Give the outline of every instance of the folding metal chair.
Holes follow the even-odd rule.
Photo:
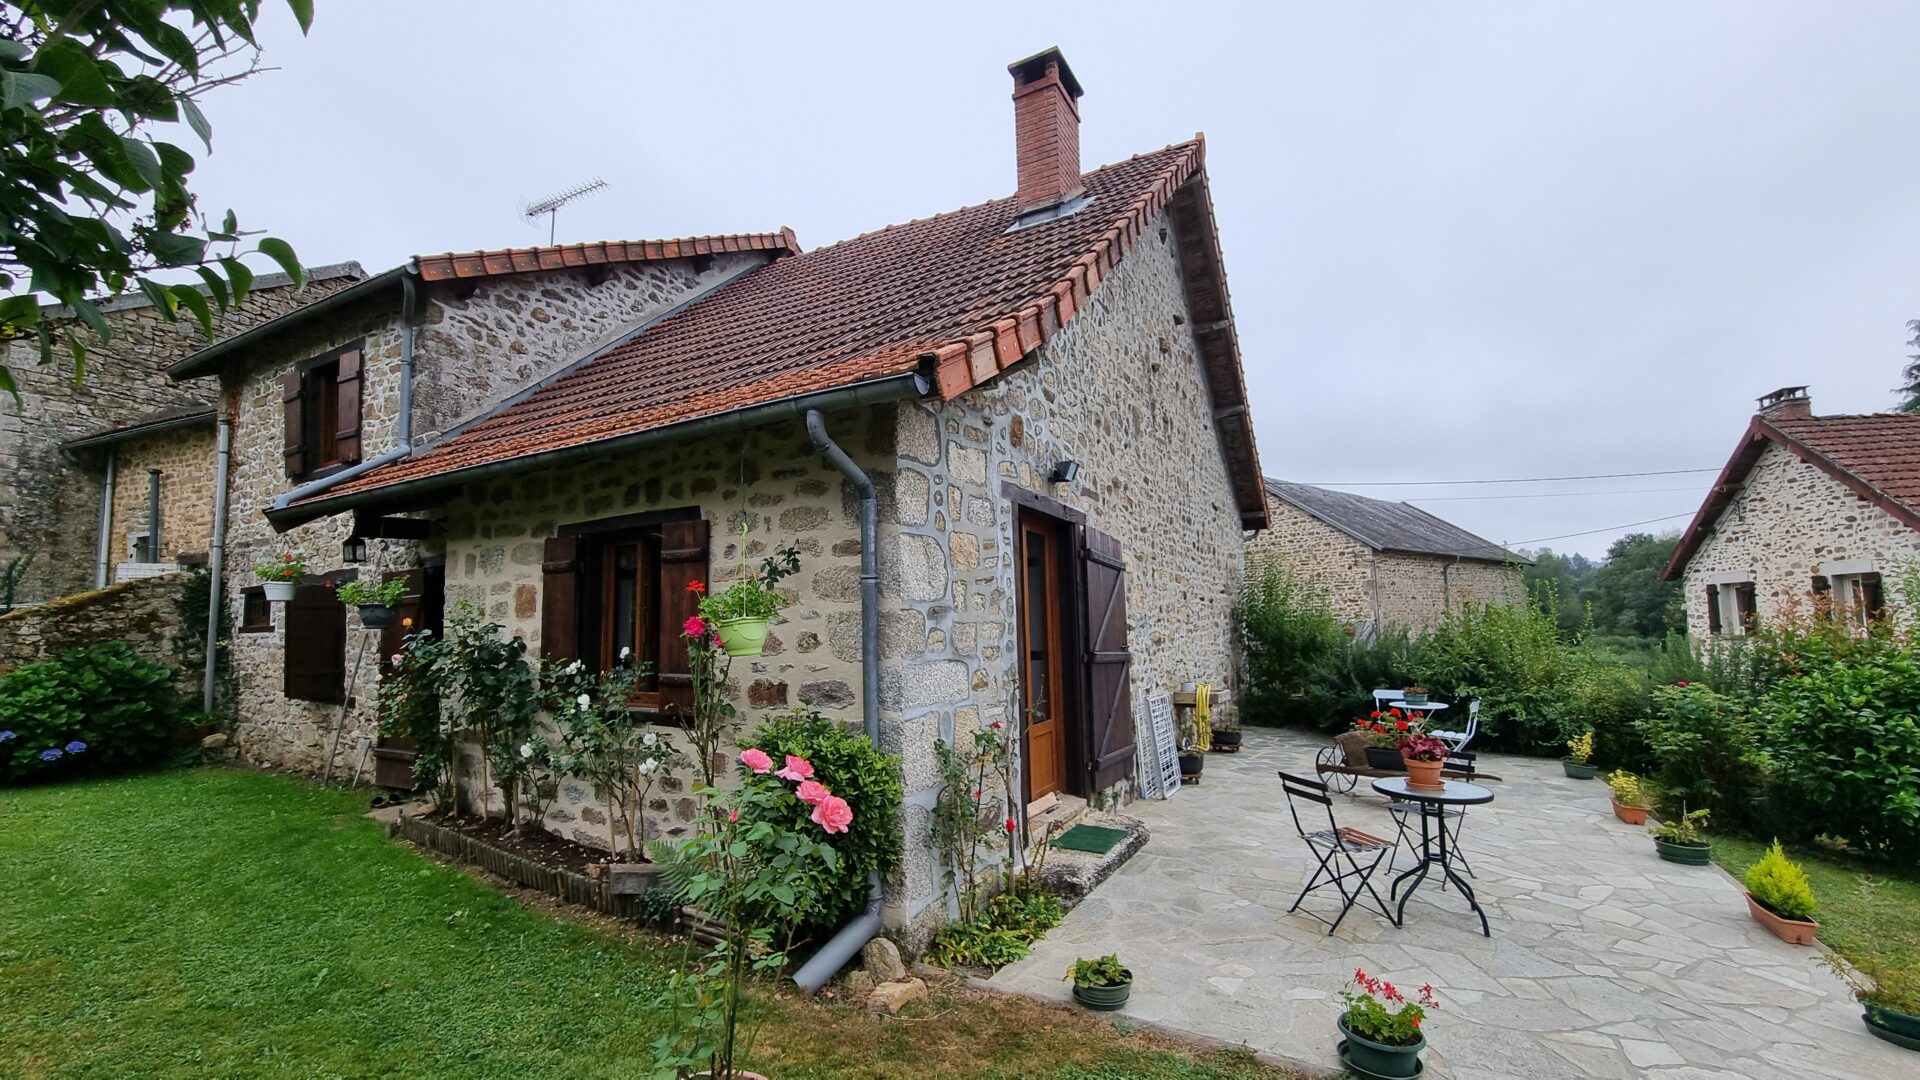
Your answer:
[[[1474,699],[1468,705],[1467,720],[1464,731],[1430,730],[1428,734],[1447,742],[1454,752],[1464,751],[1477,735],[1479,725],[1480,699]]]
[[[1460,830],[1466,811],[1465,806],[1450,806],[1439,809],[1440,827],[1447,829],[1451,860],[1458,863],[1471,876],[1475,876],[1470,863],[1459,843]],[[1394,817],[1399,834],[1398,841],[1406,843],[1412,849],[1417,843],[1417,837],[1409,821],[1417,822],[1422,809],[1421,804],[1403,800],[1391,800],[1386,808]],[[1443,768],[1446,773],[1464,774],[1460,777],[1471,782],[1475,772],[1476,754],[1454,750],[1448,752]],[[1444,892],[1446,882],[1443,876],[1440,884]]]
[[[1399,689],[1376,689],[1371,692],[1373,700],[1373,710],[1383,712],[1391,707],[1390,703],[1402,700],[1405,694]]]
[[[1383,862],[1390,866],[1397,843],[1348,827],[1339,826],[1335,819],[1327,786],[1315,780],[1280,771],[1283,786],[1298,833],[1318,859],[1318,866],[1288,911],[1297,911],[1308,894],[1330,884],[1341,893],[1344,902],[1338,915],[1331,922],[1309,910],[1308,915],[1328,925],[1330,936],[1365,892],[1391,924],[1399,925],[1394,915],[1371,884],[1370,878]],[[1297,800],[1313,801],[1326,809],[1328,828],[1308,831],[1302,819]]]

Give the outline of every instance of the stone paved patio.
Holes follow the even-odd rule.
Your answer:
[[[1920,1058],[1868,1036],[1842,981],[1817,963],[1818,950],[1786,946],[1750,920],[1736,881],[1716,868],[1683,868],[1659,861],[1643,831],[1614,819],[1603,783],[1565,779],[1557,763],[1493,755],[1481,768],[1502,776],[1495,803],[1469,811],[1462,842],[1478,876],[1472,881],[1492,923],[1492,940],[1482,937],[1462,898],[1426,883],[1408,906],[1404,929],[1358,907],[1331,938],[1320,923],[1287,909],[1313,865],[1289,818],[1275,770],[1309,773],[1319,742],[1306,734],[1253,730],[1240,755],[1209,755],[1205,781],[1165,802],[1137,802],[1131,810],[1153,830],[1148,846],[1069,915],[1025,960],[994,975],[992,986],[1047,999],[1068,999],[1063,973],[1074,957],[1119,951],[1137,976],[1127,1016],[1234,1042],[1315,1068],[1335,1065],[1337,991],[1358,965],[1404,986],[1433,982],[1443,1003],[1429,1024],[1428,1076],[1455,1078],[1573,1077],[1880,1078],[1920,1076]],[[1335,800],[1340,822],[1392,837],[1392,822],[1363,779],[1352,797]],[[1338,905],[1338,895],[1325,889],[1307,904]]]

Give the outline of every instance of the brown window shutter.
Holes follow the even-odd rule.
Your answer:
[[[656,632],[659,637],[658,685],[663,713],[690,713],[693,703],[693,688],[685,637],[681,633],[685,621],[698,613],[699,595],[687,589],[690,583],[709,579],[709,522],[703,519],[663,523],[661,527],[659,624]]]
[[[541,657],[550,662],[563,662],[579,658],[580,605],[579,591],[581,540],[578,536],[555,536],[545,540],[541,605]]]
[[[1718,586],[1708,585],[1705,589],[1706,607],[1708,618],[1708,626],[1710,634],[1719,634],[1723,632],[1719,594]]]
[[[341,354],[337,363],[337,373],[335,386],[337,407],[336,454],[338,461],[344,464],[356,464],[361,458],[362,372],[362,353],[356,349]]]
[[[346,701],[345,666],[346,620],[345,607],[331,590],[322,585],[301,584],[296,590],[293,600],[287,604],[283,659],[283,692],[287,698],[337,704]]]
[[[1736,608],[1742,633],[1751,634],[1758,629],[1757,610],[1757,599],[1755,586],[1749,582],[1735,586]]]
[[[304,477],[308,472],[308,456],[305,436],[304,377],[302,372],[294,371],[283,376],[284,456],[286,474],[292,478]]]
[[[1132,774],[1136,754],[1130,673],[1131,665],[1125,599],[1125,562],[1118,540],[1083,525],[1079,554],[1085,621],[1086,675],[1085,698],[1089,723],[1087,744],[1092,790],[1101,791]]]
[[[1861,602],[1868,619],[1877,619],[1883,616],[1885,611],[1884,589],[1881,575],[1877,571],[1861,574],[1858,579],[1861,596]]]

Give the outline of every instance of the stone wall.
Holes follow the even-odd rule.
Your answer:
[[[76,460],[59,450],[63,442],[126,424],[167,407],[211,399],[213,391],[203,386],[175,384],[164,375],[165,366],[207,345],[196,321],[165,322],[143,298],[131,297],[103,305],[113,338],[103,343],[84,327],[80,331],[87,348],[87,379],[77,386],[64,350],[54,364],[39,365],[37,349],[21,342],[6,346],[6,361],[20,383],[21,402],[0,394],[0,564],[18,554],[34,554],[22,587],[22,600],[40,600],[92,587],[103,475],[98,453]],[[224,338],[352,284],[360,271],[352,266],[335,268],[297,292],[278,275],[263,276],[245,305],[216,320],[216,336]]]
[[[1326,589],[1336,617],[1353,624],[1378,619],[1373,582],[1373,552],[1372,548],[1288,502],[1268,496],[1267,501],[1272,526],[1246,545],[1249,564],[1274,557],[1302,578]]]
[[[178,564],[183,556],[206,556],[211,550],[215,461],[215,430],[211,419],[202,424],[168,429],[122,441],[116,447],[116,479],[109,556],[114,564],[134,559],[129,537],[150,530],[148,469],[160,469],[161,542],[158,562]]]
[[[929,844],[931,812],[938,790],[934,740],[966,740],[977,725],[1018,720],[1012,504],[1000,493],[1004,481],[1086,513],[1089,525],[1118,539],[1125,553],[1133,699],[1194,680],[1212,683],[1227,695],[1221,713],[1231,716],[1238,687],[1229,618],[1244,559],[1241,526],[1213,422],[1211,401],[1192,334],[1169,223],[1163,218],[1101,284],[1073,321],[1026,366],[935,409],[907,403],[896,410],[897,474],[889,478],[881,546],[882,605],[900,637],[924,640],[884,673],[882,724],[886,748],[903,756],[908,806],[905,874],[887,898],[886,920],[894,933],[916,948],[946,916],[939,867]],[[1068,458],[1082,466],[1073,484],[1053,484],[1046,479],[1056,463]]]
[[[1411,553],[1381,552],[1378,558],[1378,586],[1381,623],[1402,626],[1418,631],[1439,623],[1451,612],[1466,607],[1515,601],[1525,595],[1518,570],[1499,564]]]
[[[183,626],[177,606],[186,577],[178,572],[111,585],[104,588],[77,593],[0,616],[0,674],[22,665],[50,659],[69,648],[111,640],[123,640],[147,659],[178,666],[173,644]],[[199,686],[200,671],[180,671],[182,690]]]
[[[1884,577],[1886,602],[1895,615],[1910,623],[1915,613],[1904,611],[1900,582],[1920,558],[1920,533],[1863,499],[1823,471],[1776,444],[1763,451],[1739,492],[1734,496],[1686,567],[1684,579],[1689,633],[1701,639],[1709,635],[1706,586],[1725,581],[1715,575],[1734,576],[1755,583],[1757,615],[1765,623],[1791,610],[1809,612],[1813,598],[1811,584],[1821,565],[1846,560],[1870,560]]]
[[[507,398],[529,381],[571,363],[625,326],[637,326],[746,265],[734,255],[693,271],[694,260],[676,260],[651,266],[537,272],[477,281],[437,283],[426,290],[423,324],[415,338],[415,443]],[[340,570],[340,548],[351,532],[351,515],[321,519],[276,535],[262,512],[294,483],[285,474],[282,378],[296,363],[363,339],[362,460],[399,447],[399,381],[402,344],[398,295],[322,318],[278,338],[253,363],[220,377],[234,420],[227,590],[238,611],[239,591],[255,582],[248,568],[287,552],[299,554],[317,575]],[[276,607],[274,632],[237,635],[233,655],[238,691],[236,741],[246,760],[309,771],[325,771],[328,748],[337,746],[336,768],[351,768],[371,731],[377,700],[377,665],[371,658],[352,676],[363,638],[356,615],[349,615],[348,707],[287,699],[282,692],[284,612]],[[441,555],[441,544],[375,540],[368,573],[404,568]],[[341,739],[331,737],[342,722],[347,726]]]

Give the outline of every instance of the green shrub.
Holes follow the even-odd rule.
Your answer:
[[[1002,893],[987,901],[972,921],[948,923],[937,934],[927,953],[928,962],[945,967],[968,966],[996,969],[1024,958],[1038,937],[1059,924],[1064,916],[1056,897],[1045,893]]]
[[[1689,683],[1654,688],[1652,712],[1640,725],[1653,757],[1664,808],[1686,805],[1714,808],[1725,824],[1733,825],[1754,816],[1747,807],[1760,790],[1759,774],[1753,755],[1759,731],[1742,701],[1702,685]]]
[[[1458,608],[1428,632],[1414,655],[1414,677],[1443,697],[1456,703],[1477,698],[1482,701],[1480,743],[1484,748],[1514,750],[1533,754],[1558,756],[1563,744],[1587,726],[1571,714],[1566,689],[1572,676],[1584,662],[1561,636],[1555,618],[1531,604]]]
[[[762,749],[780,763],[786,754],[804,758],[814,766],[814,778],[851,806],[857,827],[828,840],[839,856],[836,867],[816,871],[826,878],[815,891],[821,899],[818,910],[809,914],[809,921],[835,928],[863,909],[869,896],[869,873],[877,873],[884,879],[897,869],[904,843],[900,816],[904,798],[899,758],[877,750],[862,732],[847,729],[811,706],[803,704],[768,719],[744,745]],[[798,806],[792,826],[798,829],[810,828],[807,807]]]
[[[1816,901],[1809,881],[1804,872],[1785,855],[1777,838],[1766,853],[1746,871],[1744,882],[1747,889],[1760,904],[1784,919],[1811,920],[1816,912]]]
[[[1238,634],[1247,658],[1248,680],[1242,714],[1244,721],[1257,724],[1278,724],[1301,721],[1320,723],[1334,712],[1336,675],[1341,654],[1346,649],[1351,632],[1334,615],[1326,590],[1298,575],[1276,558],[1251,565],[1238,596],[1235,614]]]
[[[179,725],[181,705],[170,667],[141,658],[126,642],[112,641],[68,650],[52,660],[24,665],[0,678],[0,783],[100,772],[163,761]]]
[[[1593,738],[1592,760],[1603,766],[1645,769],[1651,764],[1651,753],[1639,724],[1651,706],[1651,687],[1645,672],[1616,662],[1612,657],[1588,652],[1571,665],[1564,691],[1563,723],[1591,731]]]
[[[1636,808],[1648,807],[1650,797],[1645,784],[1639,776],[1624,770],[1619,770],[1610,774],[1607,779],[1614,801],[1623,807]]]

